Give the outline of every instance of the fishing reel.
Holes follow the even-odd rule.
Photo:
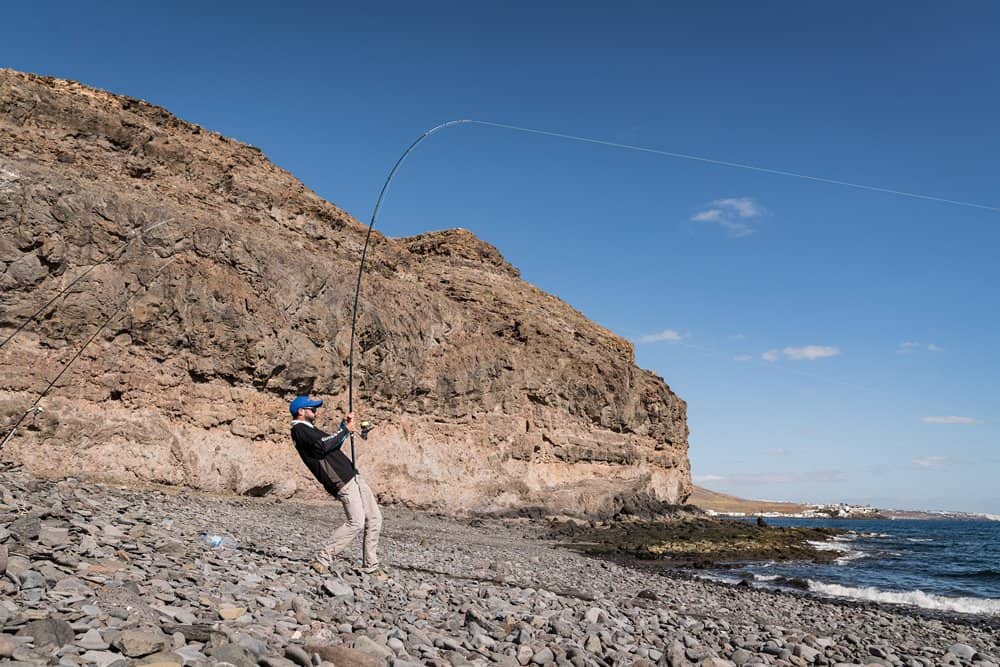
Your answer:
[[[360,436],[363,440],[367,440],[369,433],[375,428],[375,424],[367,420],[365,420],[360,423],[361,429]]]

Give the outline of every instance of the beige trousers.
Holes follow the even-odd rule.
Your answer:
[[[343,486],[337,495],[343,505],[347,521],[333,532],[332,541],[323,548],[330,557],[337,555],[348,547],[359,534],[363,532],[363,567],[370,568],[377,566],[379,562],[377,552],[382,523],[382,515],[374,495],[368,485],[361,477],[356,475],[352,480]]]

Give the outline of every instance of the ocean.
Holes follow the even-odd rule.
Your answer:
[[[746,581],[755,587],[806,591],[819,597],[846,598],[966,614],[1000,615],[1000,521],[932,520],[845,520],[767,518],[772,526],[826,526],[849,531],[831,541],[813,544],[818,548],[840,553],[833,563],[779,562],[749,563],[711,573],[710,578],[735,583]]]

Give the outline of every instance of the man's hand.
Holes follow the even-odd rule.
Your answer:
[[[346,427],[349,431],[353,433],[357,428],[356,419],[354,413],[348,413],[347,417],[345,418],[344,423]]]

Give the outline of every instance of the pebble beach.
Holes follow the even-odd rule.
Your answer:
[[[906,665],[998,665],[998,618],[932,614],[913,609],[837,601],[695,580],[653,565],[631,565],[579,554],[556,543],[539,520],[454,517],[396,507],[384,508],[383,559],[391,578],[383,581],[357,571],[360,544],[325,572],[316,572],[308,563],[343,517],[339,504],[212,496],[172,488],[127,489],[74,479],[42,480],[10,465],[0,470],[0,662],[11,665],[223,665],[246,666],[573,665]],[[224,536],[229,547],[212,547],[201,534]]]

